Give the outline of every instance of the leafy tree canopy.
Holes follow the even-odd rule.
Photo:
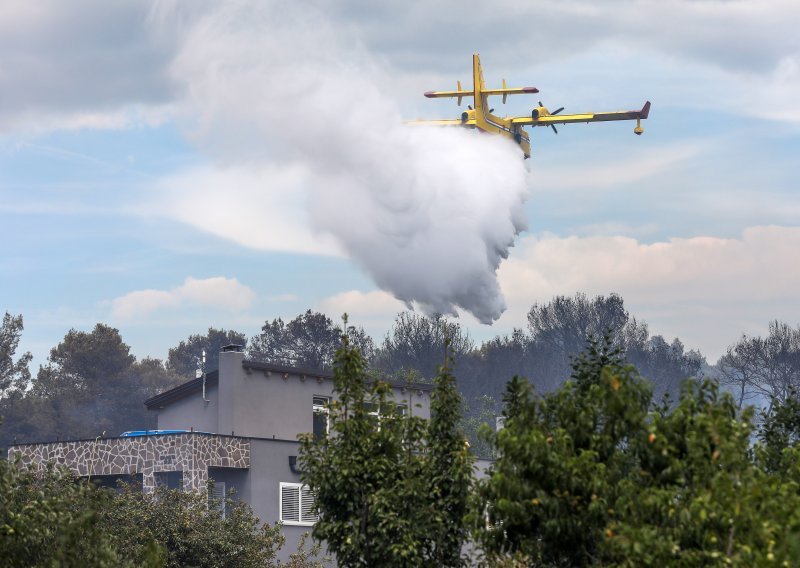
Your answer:
[[[252,339],[248,352],[249,357],[256,360],[275,364],[320,370],[327,370],[331,368],[334,360],[334,355],[341,343],[342,329],[324,314],[308,310],[287,323],[280,318],[265,322],[260,334]],[[352,345],[356,346],[367,359],[371,358],[374,348],[373,341],[362,329],[350,326],[347,330],[348,339]]]
[[[29,367],[32,356],[30,352],[26,352],[18,360],[14,360],[23,329],[23,319],[21,315],[13,316],[6,312],[0,325],[0,399],[12,389],[19,393],[24,391],[31,378]]]
[[[461,363],[465,362],[468,354],[474,349],[474,343],[459,323],[449,321],[442,316],[428,317],[410,312],[401,312],[397,316],[390,331],[385,337],[376,356],[375,367],[387,373],[395,373],[415,369],[425,378],[429,379],[435,376],[438,368],[442,363],[446,351],[452,352],[453,357]]]
[[[160,488],[153,494],[144,494],[137,485],[122,486],[119,490],[97,489],[90,483],[54,469],[36,473],[18,468],[16,464],[0,459],[0,558],[4,567],[54,566],[65,567],[176,567],[193,566],[205,568],[322,568],[325,562],[317,556],[320,547],[305,548],[305,538],[287,562],[280,562],[275,556],[284,543],[279,525],[261,524],[248,505],[229,497],[224,504],[202,492],[185,492]]]
[[[463,523],[471,474],[471,458],[463,435],[458,427],[461,403],[452,374],[445,366],[437,376],[431,403],[430,424],[413,415],[413,410],[402,412],[387,383],[369,378],[366,360],[345,335],[342,347],[335,353],[334,376],[335,399],[330,406],[330,436],[319,439],[307,436],[302,439],[301,460],[304,480],[314,493],[319,516],[312,533],[315,539],[324,540],[341,567],[396,566],[461,566],[461,546],[467,536]]]
[[[740,408],[747,402],[766,402],[774,399],[781,403],[790,399],[792,393],[800,390],[800,326],[794,328],[784,323],[774,321],[769,324],[767,337],[754,337],[743,335],[718,361],[717,368],[721,382],[731,387],[736,397]]]
[[[184,381],[195,378],[196,370],[202,368],[202,356],[204,350],[206,354],[205,371],[210,372],[218,369],[219,363],[219,354],[224,346],[234,344],[245,346],[247,342],[245,334],[232,330],[218,329],[210,327],[205,335],[195,334],[182,341],[176,346],[169,349],[166,368],[172,372],[182,377]]]
[[[556,391],[536,396],[528,382],[516,378],[507,385],[503,428],[493,436],[498,457],[487,478],[478,482],[472,517],[475,537],[492,562],[517,562],[546,566],[724,566],[790,565],[800,552],[800,497],[795,444],[800,406],[782,408],[771,413],[759,444],[752,452],[753,410],[738,413],[733,397],[721,392],[714,381],[685,381],[679,401],[674,407],[652,405],[651,387],[608,341],[592,345],[588,353],[575,361],[572,379]]]

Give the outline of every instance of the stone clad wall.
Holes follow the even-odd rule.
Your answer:
[[[188,432],[179,434],[172,434],[20,445],[9,447],[8,457],[11,462],[19,456],[21,466],[42,470],[48,463],[66,467],[78,476],[143,474],[143,491],[148,492],[155,488],[154,474],[158,472],[182,471],[184,490],[202,490],[208,481],[208,467],[250,468],[250,440],[246,438]]]

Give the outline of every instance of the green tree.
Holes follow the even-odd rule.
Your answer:
[[[319,370],[329,370],[334,362],[334,355],[341,342],[342,329],[323,313],[308,310],[287,323],[280,318],[265,322],[260,334],[252,339],[247,355],[255,360],[281,365]],[[348,339],[352,345],[356,346],[367,360],[371,359],[374,348],[373,342],[363,329],[350,326],[347,330]]]
[[[0,558],[6,567],[57,566],[71,567],[94,566],[101,567],[134,566],[126,562],[127,556],[119,556],[111,538],[103,529],[98,512],[105,497],[85,484],[76,483],[73,478],[51,470],[40,475],[18,469],[14,463],[0,459]]]
[[[98,323],[90,333],[71,329],[56,347],[52,348],[46,365],[40,368],[26,397],[32,405],[42,411],[40,439],[47,439],[51,433],[62,437],[83,438],[94,437],[104,432],[115,435],[146,420],[145,412],[142,406],[143,398],[138,391],[138,385],[131,373],[135,360],[128,345],[124,343],[117,329]]]
[[[465,407],[461,426],[470,445],[471,452],[476,456],[482,458],[493,458],[493,448],[490,440],[486,433],[490,434],[495,432],[497,417],[497,402],[491,395],[482,395],[473,399],[471,405]]]
[[[143,404],[147,398],[179,383],[180,377],[166,369],[160,360],[147,358],[137,362],[117,330],[103,324],[98,324],[89,332],[70,330],[59,344],[51,350],[47,363],[41,367],[27,390],[16,389],[0,402],[0,408],[7,420],[0,428],[0,443],[12,443],[16,437],[19,441],[42,441],[73,438],[93,438],[105,432],[109,435],[118,435],[123,431],[148,427],[151,419]]]
[[[540,566],[737,566],[792,565],[800,553],[800,469],[795,458],[800,405],[780,402],[765,422],[760,444],[752,449],[753,409],[739,413],[737,403],[713,381],[686,381],[676,406],[653,406],[650,386],[631,366],[626,366],[608,340],[601,344],[593,343],[587,353],[575,362],[572,379],[559,390],[536,397],[526,381],[514,378],[507,387],[504,427],[494,437],[498,458],[485,480],[479,480],[471,517],[475,536],[490,561],[500,565],[520,562]]]
[[[463,400],[457,390],[455,378],[451,371],[453,364],[452,358],[448,354],[435,379],[435,388],[432,394],[426,444],[428,449],[426,478],[429,489],[423,497],[428,498],[429,519],[431,526],[429,536],[432,547],[429,557],[429,565],[444,567],[457,567],[463,564],[461,553],[463,545],[468,537],[468,531],[464,521],[471,487],[473,459],[466,436],[461,428]]]
[[[575,566],[589,564],[588,560],[596,556],[609,515],[605,500],[619,482],[631,459],[622,449],[642,432],[642,421],[650,401],[650,390],[646,383],[623,367],[618,351],[593,341],[587,354],[576,361],[572,380],[552,393],[537,398],[526,381],[519,379],[510,381],[505,398],[504,425],[494,436],[498,459],[490,469],[489,477],[478,483],[473,519],[476,539],[493,561],[509,553],[521,553],[536,563],[555,566]]]
[[[184,381],[195,378],[196,370],[202,368],[202,353],[206,352],[205,370],[209,372],[218,369],[219,363],[219,354],[223,346],[233,344],[245,346],[247,342],[245,334],[232,330],[218,329],[210,327],[205,335],[195,334],[191,335],[176,346],[169,349],[166,365],[167,369],[181,377]]]
[[[442,362],[445,351],[449,350],[458,361],[465,360],[474,348],[474,344],[469,335],[458,323],[448,321],[442,316],[428,317],[410,312],[401,312],[397,316],[391,330],[385,337],[376,355],[375,367],[383,372],[392,374],[404,371],[415,370],[428,379],[435,376]]]
[[[100,489],[65,472],[51,468],[40,472],[26,470],[0,459],[0,564],[10,567],[140,567],[173,567],[194,566],[206,568],[246,567],[261,568],[323,568],[325,559],[318,559],[319,545],[306,550],[304,538],[285,564],[277,560],[275,555],[285,542],[279,525],[261,524],[248,505],[229,496],[224,503],[210,498],[205,492],[185,492],[160,488],[155,493],[145,494],[137,485],[123,485],[118,490]]]
[[[652,382],[656,399],[660,400],[665,394],[677,399],[682,381],[697,374],[706,361],[698,351],[685,351],[682,343],[676,338],[670,344],[661,336],[650,336],[648,326],[630,315],[621,296],[613,294],[591,298],[579,293],[571,297],[557,296],[545,304],[534,304],[528,314],[528,323],[531,345],[529,349],[530,357],[538,361],[535,369],[541,376],[527,374],[523,368],[518,373],[535,379],[535,383],[543,390],[551,390],[559,386],[569,374],[573,359],[581,354],[590,338],[598,338],[608,334],[610,343],[621,352],[625,361],[636,366],[640,374]]]
[[[29,367],[32,356],[30,352],[26,352],[19,359],[14,360],[23,329],[23,319],[21,315],[13,316],[6,312],[0,325],[0,399],[4,398],[11,390],[21,392],[25,390],[31,378]]]
[[[278,525],[261,524],[247,504],[227,498],[224,503],[211,498],[204,492],[172,490],[160,487],[154,494],[143,493],[137,485],[126,486],[110,499],[103,501],[99,514],[102,526],[118,550],[137,564],[150,555],[154,542],[163,554],[163,566],[173,568],[192,566],[212,568],[277,566],[276,554],[284,542]]]
[[[335,355],[334,374],[335,401],[330,406],[331,435],[319,440],[307,435],[302,439],[301,460],[303,479],[314,493],[319,516],[312,533],[315,539],[324,540],[341,567],[457,565],[464,536],[462,515],[466,504],[466,491],[471,473],[471,459],[467,451],[464,436],[458,429],[461,404],[452,375],[446,367],[440,374],[432,398],[432,413],[430,429],[424,419],[400,411],[389,384],[380,380],[369,380],[366,360],[344,335],[342,345]]]
[[[717,366],[722,383],[731,386],[741,404],[745,401],[755,398],[760,398],[771,403],[782,403],[790,398],[790,393],[800,390],[800,326],[794,328],[777,320],[769,323],[768,333],[766,337],[752,337],[744,335],[719,360]]]

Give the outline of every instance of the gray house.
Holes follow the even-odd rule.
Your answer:
[[[246,360],[240,346],[228,346],[220,353],[218,370],[162,393],[146,401],[147,408],[156,412],[158,433],[146,431],[129,436],[49,443],[15,445],[9,448],[9,459],[20,457],[23,464],[41,468],[50,462],[68,467],[79,476],[88,476],[111,486],[119,479],[139,481],[147,492],[160,485],[191,490],[202,490],[210,478],[214,480],[216,493],[234,489],[238,498],[250,504],[259,518],[268,523],[283,522],[287,544],[282,553],[288,555],[303,532],[309,531],[315,521],[309,492],[301,484],[296,462],[299,449],[298,435],[305,433],[322,434],[328,430],[327,404],[333,397],[332,374]],[[393,384],[394,399],[403,411],[429,418],[431,385],[415,384]]]

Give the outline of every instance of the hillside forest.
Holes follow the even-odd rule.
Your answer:
[[[477,455],[489,450],[476,433],[482,424],[494,425],[495,416],[502,414],[502,398],[507,381],[515,376],[526,377],[536,393],[554,392],[571,375],[574,357],[584,351],[590,338],[604,338],[650,383],[656,401],[677,401],[683,380],[713,377],[730,393],[739,409],[749,405],[768,406],[771,400],[784,401],[800,383],[800,328],[777,321],[771,322],[766,337],[733,336],[726,354],[710,365],[699,351],[687,348],[680,339],[651,335],[647,324],[628,312],[620,295],[590,297],[579,294],[532,305],[527,316],[527,326],[478,344],[457,321],[401,311],[383,337],[375,340],[361,328],[350,325],[346,331],[349,341],[363,354],[371,374],[379,377],[422,382],[431,381],[444,359],[446,340],[455,363],[454,373],[464,408],[463,426]],[[24,330],[23,315],[5,313],[0,330],[0,448],[16,443],[115,436],[127,430],[156,427],[143,403],[147,398],[194,378],[204,349],[208,355],[204,370],[214,371],[221,346],[233,343],[245,346],[247,359],[318,370],[330,370],[342,336],[341,325],[324,314],[308,310],[287,322],[280,318],[265,321],[260,333],[250,338],[240,331],[213,328],[190,336],[169,349],[166,359],[136,358],[118,330],[100,322],[90,331],[69,330],[38,369],[31,369],[31,353],[17,353]]]

